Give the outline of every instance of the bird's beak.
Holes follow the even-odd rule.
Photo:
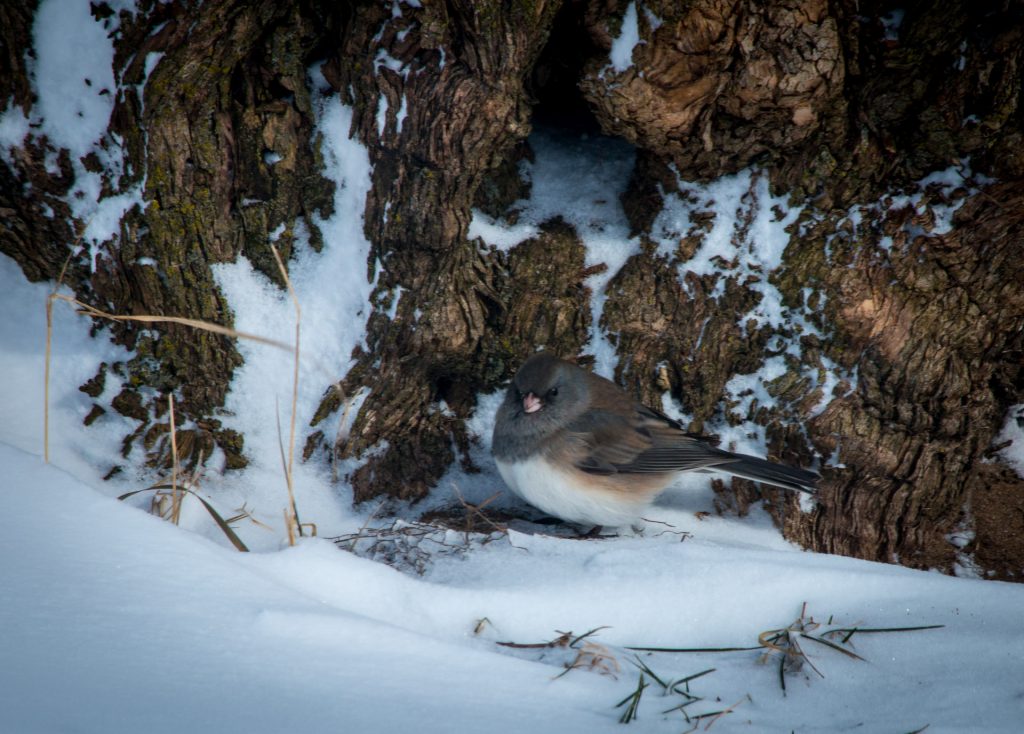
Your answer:
[[[528,414],[533,413],[541,409],[542,405],[541,399],[531,392],[525,395],[523,399],[523,411]]]

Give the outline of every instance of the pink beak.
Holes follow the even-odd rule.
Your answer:
[[[534,394],[531,392],[525,395],[523,399],[523,406],[524,412],[528,414],[533,413],[541,409],[542,405],[542,401]]]

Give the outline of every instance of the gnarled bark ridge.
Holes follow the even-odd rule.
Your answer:
[[[352,133],[367,147],[374,171],[365,209],[372,308],[353,368],[329,388],[313,422],[305,454],[358,460],[351,480],[357,501],[383,494],[414,501],[425,496],[454,461],[470,466],[466,423],[479,391],[494,391],[539,343],[566,356],[579,355],[593,327],[584,247],[573,228],[557,218],[508,253],[467,238],[474,204],[496,216],[525,191],[515,172],[533,116],[597,126],[638,146],[636,169],[622,204],[642,245],[606,286],[600,325],[622,357],[617,379],[650,403],[669,393],[692,417],[695,431],[715,421],[759,426],[775,459],[825,463],[820,505],[804,512],[791,499],[765,491],[784,533],[812,548],[949,570],[967,554],[997,577],[1018,579],[1024,570],[1024,517],[1017,514],[1022,479],[998,461],[990,446],[1011,405],[1024,402],[1021,242],[1024,207],[1024,123],[1020,102],[1024,18],[1018,4],[931,3],[896,12],[887,4],[862,0],[571,1],[406,3],[227,2],[201,4],[144,2],[133,16],[96,3],[93,16],[117,26],[113,115],[99,150],[118,153],[125,163],[115,176],[93,155],[79,162],[38,134],[0,157],[0,246],[33,279],[56,279],[85,221],[72,221],[69,194],[78,169],[102,171],[105,194],[141,188],[142,205],[126,212],[117,233],[74,252],[64,279],[81,299],[110,312],[175,315],[231,323],[209,266],[244,256],[280,283],[267,243],[273,231],[286,259],[299,226],[319,245],[312,215],[329,213],[332,185],[321,177],[307,75],[314,62],[354,112]],[[218,417],[238,355],[229,339],[170,325],[147,329],[118,323],[103,327],[138,356],[115,369],[127,387],[101,406],[103,373],[84,387],[98,401],[90,420],[110,408],[139,421],[124,450],[141,445],[154,463],[167,459],[163,393],[176,392],[191,461],[221,447],[231,468],[245,464],[243,437],[225,429]],[[733,260],[695,273],[691,263],[716,223],[712,207],[690,206],[690,227],[667,246],[657,217],[689,184],[754,168],[733,244],[756,247],[748,220],[770,190],[794,206],[788,249],[772,267]],[[23,50],[30,47],[34,7],[0,7],[0,97],[29,115],[35,101]],[[772,404],[760,405],[728,387],[735,376],[757,372],[769,360],[783,360],[785,371],[767,382]],[[366,395],[344,442],[323,434],[321,423],[356,394]],[[787,319],[749,319],[770,290]],[[759,491],[738,481],[722,501],[742,509]],[[953,530],[975,533],[966,549],[947,541]]]

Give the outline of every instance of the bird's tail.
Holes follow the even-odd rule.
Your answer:
[[[724,462],[713,467],[716,470],[728,473],[743,478],[791,490],[800,491],[812,494],[816,493],[816,485],[820,477],[817,473],[772,462],[756,457],[739,454],[732,454],[734,461]]]

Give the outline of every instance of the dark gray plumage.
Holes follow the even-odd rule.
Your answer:
[[[718,471],[792,490],[813,493],[819,476],[812,472],[718,449],[707,441],[686,433],[682,426],[665,415],[634,400],[613,383],[545,352],[531,356],[516,374],[497,413],[491,446],[500,472],[512,490],[542,510],[566,520],[604,525],[632,524],[677,473],[688,471]]]

